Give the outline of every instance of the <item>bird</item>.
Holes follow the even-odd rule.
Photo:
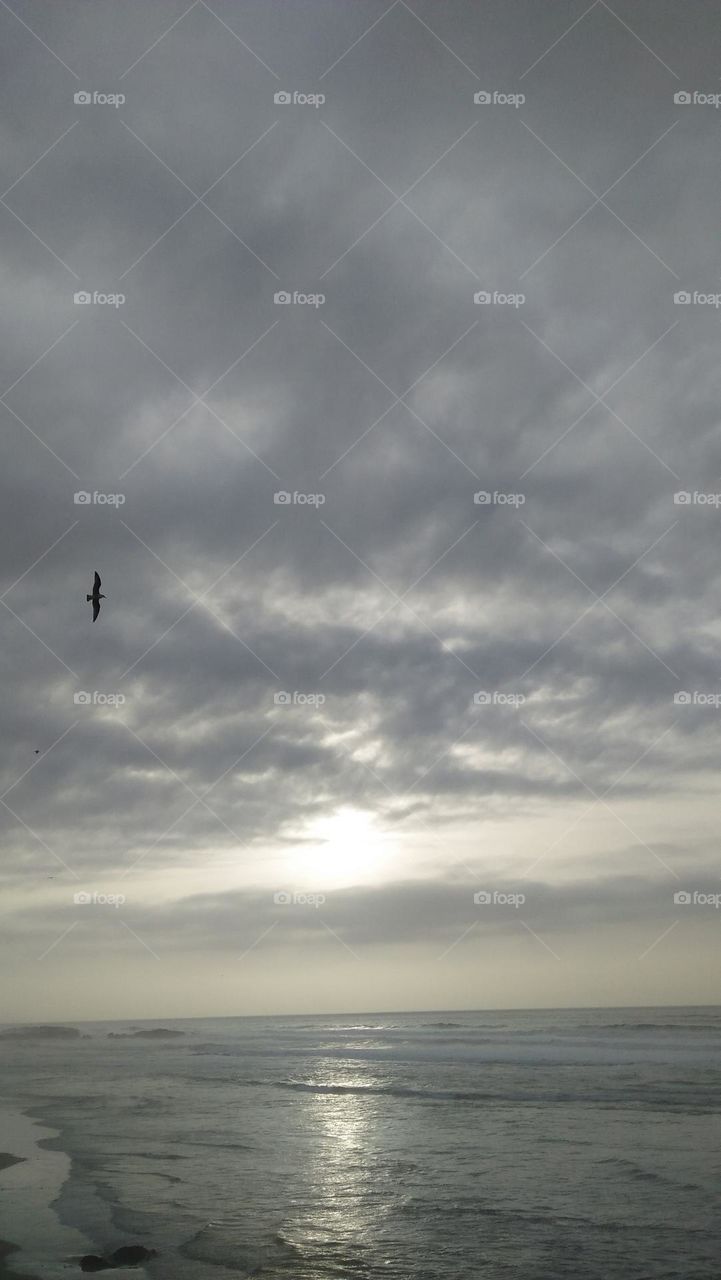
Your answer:
[[[92,594],[86,594],[86,602],[92,602],[93,606],[93,622],[96,620],[100,611],[100,600],[107,597],[100,593],[101,580],[97,570],[95,572],[93,590]]]

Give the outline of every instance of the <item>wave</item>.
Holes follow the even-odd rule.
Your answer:
[[[630,1107],[645,1105],[656,1107],[662,1099],[669,1110],[676,1110],[676,1103],[666,1095],[654,1095],[647,1087],[634,1096],[629,1095],[628,1088],[589,1092],[566,1090],[522,1089],[476,1090],[419,1088],[411,1086],[330,1084],[321,1082],[286,1080],[265,1081],[255,1080],[239,1081],[235,1084],[253,1087],[270,1088],[302,1093],[336,1096],[381,1097],[437,1102],[484,1104],[526,1103],[533,1105],[562,1104],[566,1103],[603,1106],[608,1105],[618,1106],[621,1099]],[[684,1100],[682,1109],[686,1110],[695,1105],[703,1111],[714,1105],[714,1099],[697,1098],[691,1102]]]
[[[652,1170],[644,1169],[633,1161],[619,1157],[609,1157],[598,1161],[598,1167],[610,1166],[613,1171],[632,1181],[640,1182],[657,1183],[685,1190],[700,1191],[705,1189],[698,1184],[688,1183],[680,1183],[676,1180]]]
[[[635,1033],[641,1031],[669,1031],[686,1033],[691,1032],[715,1032],[721,1036],[721,1018],[716,1021],[692,1024],[685,1021],[681,1021],[670,1023],[618,1023],[606,1024],[598,1030],[625,1030]]]
[[[271,1087],[303,1092],[327,1094],[368,1096],[370,1095],[454,1101],[481,1101],[488,1100],[495,1095],[486,1092],[474,1091],[421,1089],[410,1086],[350,1085],[292,1081],[268,1081]]]
[[[461,1023],[449,1021],[436,1021],[438,1022],[423,1023],[419,1025],[424,1028],[435,1029],[442,1029],[447,1028],[451,1029],[456,1028],[460,1029],[463,1028],[470,1030],[467,1023]]]
[[[301,1092],[334,1095],[385,1096],[403,1098],[414,1098],[449,1101],[487,1101],[511,1095],[483,1091],[463,1090],[439,1090],[416,1088],[412,1086],[382,1085],[358,1085],[330,1084],[312,1081],[239,1079],[235,1077],[210,1078],[209,1083],[233,1084],[239,1087],[270,1088]],[[534,1092],[514,1094],[514,1099],[523,1099],[534,1100],[537,1096]]]
[[[452,1064],[460,1067],[487,1064],[503,1064],[519,1068],[535,1068],[549,1071],[560,1066],[628,1067],[636,1063],[677,1067],[683,1065],[713,1065],[719,1046],[715,1037],[671,1041],[659,1033],[656,1039],[646,1036],[599,1039],[551,1039],[536,1041],[509,1039],[479,1042],[460,1037],[385,1044],[308,1045],[303,1047],[283,1045],[261,1046],[241,1045],[215,1053],[217,1058],[238,1063],[264,1061],[269,1065],[279,1061],[384,1063],[389,1065]]]

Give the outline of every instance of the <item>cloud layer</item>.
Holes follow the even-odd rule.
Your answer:
[[[608,928],[626,929],[635,960],[673,924],[675,890],[712,891],[718,877],[713,776],[721,697],[717,651],[719,483],[717,189],[713,59],[714,5],[699,2],[692,19],[670,3],[569,5],[312,3],[63,5],[35,1],[0,13],[4,179],[0,208],[1,332],[3,734],[0,765],[10,957],[31,1017],[54,950],[59,1017],[85,951],[77,889],[126,890],[132,929],[152,951],[202,950],[211,976],[217,950],[260,937],[278,982],[293,969],[316,945],[302,916],[280,915],[271,895],[282,887],[326,893],[340,947],[394,950],[396,1001],[423,1003],[424,969],[474,921],[473,886],[525,892],[532,912],[506,1000],[593,1002],[590,967],[614,963]],[[689,909],[674,999],[706,999],[719,954],[710,914]],[[534,960],[564,931],[589,940],[583,978],[534,983]],[[84,599],[97,566],[108,598],[94,626]],[[445,1006],[472,1001],[456,970],[435,996]],[[303,1007],[344,1007],[343,982]],[[95,938],[105,978],[120,961]],[[268,1005],[283,1002],[268,971]]]

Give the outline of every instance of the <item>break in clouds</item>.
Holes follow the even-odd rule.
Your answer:
[[[139,988],[133,1011],[243,1012],[244,955],[267,1011],[385,1006],[382,955],[393,970],[399,1007],[489,1003],[593,1003],[621,975],[639,1004],[671,989],[680,1002],[714,998],[719,928],[715,765],[721,710],[718,546],[721,498],[718,374],[719,313],[716,5],[655,3],[324,3],[15,3],[0,12],[4,167],[0,202],[2,486],[2,821],[6,962],[30,1012],[46,1017],[56,982],[61,1015],[126,1011],[114,985],[129,964]],[[183,1007],[178,985],[182,955],[199,966],[207,985]],[[297,974],[338,962],[337,985],[297,990]],[[86,600],[97,567],[106,597],[96,624]],[[473,902],[483,892],[523,896],[522,904]],[[492,992],[478,984],[480,956],[496,977]]]

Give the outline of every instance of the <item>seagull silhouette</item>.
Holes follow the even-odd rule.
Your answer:
[[[100,600],[107,597],[100,593],[101,580],[96,570],[95,572],[93,590],[92,594],[86,594],[86,602],[92,602],[93,606],[93,622],[96,620],[100,611]]]

